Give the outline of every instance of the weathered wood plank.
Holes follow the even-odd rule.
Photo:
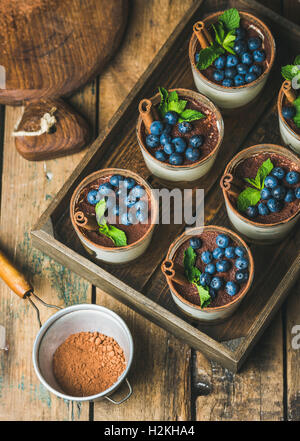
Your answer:
[[[46,207],[64,181],[83,156],[84,152],[67,158],[39,163],[26,162],[15,150],[13,137],[9,136],[23,109],[6,107],[5,138],[2,183],[1,220],[1,245],[32,281],[38,295],[47,302],[62,305],[60,306],[91,300],[91,289],[88,283],[42,253],[32,248],[29,232],[39,215]],[[0,322],[5,325],[10,346],[9,353],[1,360],[0,399],[0,420],[89,420],[89,407],[87,403],[76,404],[59,399],[49,393],[39,382],[32,367],[31,357],[33,342],[38,329],[35,312],[26,301],[19,300],[1,281],[1,297]],[[92,128],[95,124],[96,96],[94,92],[95,86],[92,83],[71,100],[87,115]],[[40,306],[42,322],[54,312]]]

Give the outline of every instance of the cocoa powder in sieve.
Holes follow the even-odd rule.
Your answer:
[[[53,371],[57,381],[65,393],[72,396],[89,396],[100,393],[107,389],[115,383],[126,367],[126,363],[123,350],[113,338],[97,332],[80,332],[69,336],[55,351],[53,359]]]

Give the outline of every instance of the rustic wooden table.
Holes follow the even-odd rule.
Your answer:
[[[0,107],[0,143],[3,153],[0,159],[2,176],[1,193],[0,244],[32,280],[36,292],[47,302],[63,305],[93,301],[113,309],[123,317],[132,331],[136,347],[135,358],[130,377],[135,392],[129,401],[117,407],[105,401],[93,404],[68,402],[49,394],[39,382],[33,369],[31,357],[33,343],[38,327],[34,311],[29,305],[12,294],[4,284],[0,281],[0,323],[6,327],[10,347],[8,353],[0,352],[0,420],[104,420],[108,421],[131,420],[300,420],[300,352],[291,348],[292,328],[299,323],[300,311],[299,293],[300,283],[294,287],[289,297],[239,373],[234,375],[204,357],[163,330],[143,318],[32,247],[29,232],[40,215],[82,158],[85,152],[61,159],[38,163],[26,161],[16,152],[11,132],[23,109],[17,107]],[[132,3],[127,31],[119,52],[102,75],[70,99],[73,105],[87,117],[96,135],[103,128],[134,85],[194,0],[166,0],[136,0]],[[291,19],[300,16],[297,0],[261,0],[264,5]],[[51,312],[41,307],[41,320],[48,318]]]

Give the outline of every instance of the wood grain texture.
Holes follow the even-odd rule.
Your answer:
[[[6,73],[6,89],[0,89],[0,102],[4,104],[20,104],[25,100],[29,100],[52,97],[58,97],[69,94],[85,84],[101,71],[120,44],[127,19],[128,0],[68,0],[64,1],[56,0],[34,2],[28,0],[25,5],[18,6],[13,2],[10,6],[7,2],[0,5],[0,65],[4,66]]]
[[[16,128],[16,131],[34,132],[40,130],[41,124],[41,118],[47,113],[51,112],[52,109],[56,109],[53,115],[56,120],[55,125],[50,129],[49,133],[44,133],[38,136],[15,136],[15,145],[18,151],[26,160],[37,161],[52,159],[77,153],[85,147],[91,138],[90,130],[84,118],[79,114],[68,104],[61,99],[49,99],[29,103],[25,108],[21,120]]]

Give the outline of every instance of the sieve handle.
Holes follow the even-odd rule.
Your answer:
[[[9,286],[11,290],[15,292],[19,297],[24,298],[33,291],[32,287],[25,277],[9,260],[0,249],[0,278]]]
[[[125,380],[127,384],[129,391],[127,395],[119,401],[116,401],[111,398],[107,396],[105,396],[106,399],[112,403],[116,405],[119,405],[124,402],[131,396],[133,391],[131,386],[127,378]]]

